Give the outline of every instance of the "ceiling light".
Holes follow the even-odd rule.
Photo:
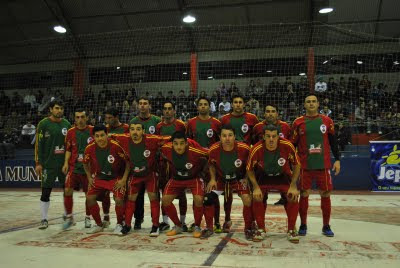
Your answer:
[[[362,64],[364,63],[360,60],[357,60],[357,64]]]
[[[196,21],[196,18],[194,16],[190,15],[186,15],[183,19],[183,22],[188,23],[192,23]]]
[[[299,73],[300,76],[305,76],[307,74],[305,73]]]
[[[115,68],[118,70],[121,68],[118,66]]]
[[[185,75],[189,74],[186,72],[181,73],[184,75]]]
[[[398,61],[394,61],[393,63],[394,65],[398,65],[400,63]]]
[[[63,27],[63,26],[57,25],[59,26],[55,26],[53,27],[54,31],[58,32],[59,33],[66,33],[66,28]]]
[[[238,76],[243,76],[243,73],[238,73]]]
[[[329,7],[325,8],[323,8],[319,10],[320,15],[321,14],[325,14],[329,13],[333,11],[333,8]]]
[[[213,79],[213,76],[208,76],[208,79]]]
[[[322,63],[324,64],[328,63],[328,60],[326,60]]]
[[[272,70],[267,70],[267,73],[272,73]]]

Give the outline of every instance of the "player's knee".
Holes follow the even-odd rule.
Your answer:
[[[320,196],[323,197],[329,197],[331,193],[331,191],[320,191]]]
[[[158,194],[157,193],[153,193],[149,192],[148,195],[150,201],[154,201],[158,200]]]
[[[49,202],[50,200],[50,196],[52,189],[53,188],[42,188],[42,191],[40,200],[43,202]]]
[[[115,202],[116,206],[122,206],[123,204],[124,203],[122,198],[115,198]]]
[[[128,200],[131,201],[136,201],[136,200],[138,196],[138,194],[133,194],[135,195],[128,195]]]
[[[217,199],[218,199],[218,195],[214,192],[213,191],[209,193],[206,193],[203,200],[204,207],[205,206],[209,206],[214,205]]]
[[[245,194],[241,195],[241,198],[244,206],[250,206],[251,204],[251,200],[252,202],[251,196],[248,194]],[[260,202],[262,199],[263,198],[260,198]]]
[[[266,201],[267,200],[263,199],[263,197],[253,196],[253,201],[258,202],[262,202],[266,203]]]
[[[193,201],[195,206],[198,207],[202,207],[203,205],[203,196],[197,195],[195,195]]]
[[[96,195],[87,195],[86,197],[86,201],[88,205],[93,205],[97,202],[96,197]]]
[[[65,188],[64,191],[64,196],[72,196],[73,194],[73,189],[71,188]]]
[[[172,202],[174,198],[172,195],[172,197],[168,195],[164,195],[162,198],[162,206],[167,206],[171,205]]]
[[[300,194],[302,198],[303,197],[308,197],[310,193],[310,191],[308,190],[302,190]]]

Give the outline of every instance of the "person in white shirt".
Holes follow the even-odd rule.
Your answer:
[[[231,104],[227,99],[226,97],[223,97],[223,101],[219,104],[219,108],[220,106],[224,106],[223,107],[224,112],[228,113],[231,109]]]
[[[34,144],[36,131],[36,127],[30,122],[27,122],[22,128],[21,135],[22,133],[22,139],[25,140],[26,140],[27,144],[29,141],[29,144]]]
[[[322,77],[320,77],[319,76],[318,81],[315,85],[315,92],[319,93],[323,93],[326,92],[327,88],[327,83],[323,81]]]

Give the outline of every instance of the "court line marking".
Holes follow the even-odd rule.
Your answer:
[[[230,232],[218,243],[213,251],[207,259],[203,262],[202,266],[211,266],[223,250],[232,237],[234,233],[235,232]]]

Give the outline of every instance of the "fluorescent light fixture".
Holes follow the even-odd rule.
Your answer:
[[[393,63],[394,65],[398,65],[400,63],[398,61],[394,61]]]
[[[305,76],[307,74],[305,73],[299,73],[300,76]]]
[[[267,70],[267,73],[272,73],[272,70]]]
[[[183,19],[183,22],[188,23],[192,23],[196,21],[196,18],[194,16],[190,15],[186,15]]]
[[[360,60],[357,60],[357,64],[361,64],[360,65],[364,63]]]
[[[333,8],[329,7],[325,7],[327,8],[323,8],[319,10],[320,15],[321,14],[325,14],[329,13],[333,11]]]
[[[117,66],[116,69],[119,70],[120,68],[120,66]]]
[[[185,75],[189,74],[186,72],[181,73],[184,75]]]
[[[208,79],[213,79],[213,76],[208,76]]]
[[[55,31],[59,33],[66,33],[66,28],[65,28],[62,26],[58,25],[53,27],[54,31]]]
[[[328,63],[328,60],[326,60],[322,63],[324,64]]]
[[[243,73],[238,73],[238,76],[243,76]]]

